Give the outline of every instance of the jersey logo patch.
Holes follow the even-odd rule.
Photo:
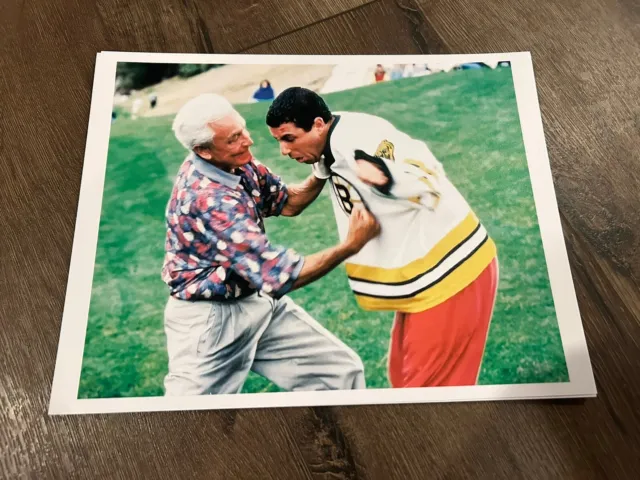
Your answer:
[[[331,178],[331,183],[339,205],[346,215],[350,215],[355,203],[362,203],[362,199],[354,186],[342,177],[333,174]]]
[[[391,142],[387,140],[383,140],[378,146],[374,156],[380,157],[389,160],[395,161],[394,152],[394,146]]]

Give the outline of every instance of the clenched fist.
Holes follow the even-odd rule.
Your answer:
[[[380,226],[376,218],[364,207],[359,203],[354,205],[351,214],[348,234],[345,242],[354,254],[360,251],[369,241],[377,236],[380,232]]]

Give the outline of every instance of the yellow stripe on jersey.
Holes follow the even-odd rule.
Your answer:
[[[410,159],[406,159],[404,162],[415,167],[419,169],[427,175],[426,177],[419,177],[418,180],[426,184],[430,190],[430,194],[435,197],[433,208],[435,209],[439,204],[441,197],[440,193],[433,185],[429,179],[428,176],[431,176],[437,178],[436,172],[432,170],[425,166],[422,162],[415,160]],[[413,197],[408,200],[420,204],[420,197],[417,197],[417,202],[415,197]]]
[[[494,242],[489,238],[477,251],[454,270],[431,287],[410,298],[389,298],[373,297],[355,294],[356,299],[360,307],[365,310],[380,311],[390,310],[411,313],[421,312],[440,304],[459,292],[475,280],[497,255],[497,250]]]
[[[404,282],[424,273],[436,266],[447,254],[472,234],[479,225],[479,220],[472,212],[467,217],[455,227],[429,251],[427,255],[412,262],[402,267],[394,268],[385,268],[347,263],[345,264],[348,277],[354,280],[361,280],[387,284]]]
[[[425,166],[422,162],[415,160],[410,159],[406,159],[405,162],[406,163],[410,165],[414,166],[421,170],[428,175],[429,175],[433,176],[437,178],[437,175],[435,171]]]

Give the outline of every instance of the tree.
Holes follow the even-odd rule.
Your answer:
[[[117,89],[120,93],[128,93],[132,90],[139,90],[158,83],[168,78],[178,75],[184,78],[190,77],[201,73],[210,69],[222,66],[219,64],[170,64],[119,62],[116,69]]]

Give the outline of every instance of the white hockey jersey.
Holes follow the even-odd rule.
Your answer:
[[[362,202],[377,218],[381,226],[381,234],[345,263],[350,285],[361,308],[368,310],[389,310],[413,313],[426,310],[448,299],[472,283],[497,255],[496,246],[463,197],[447,178],[442,167],[424,142],[413,139],[382,118],[362,113],[335,112],[324,153],[324,157],[331,170],[332,201],[340,238],[344,240],[347,236],[351,209],[356,202]],[[381,159],[392,179],[391,188],[384,193],[362,182],[356,174],[356,150]]]

